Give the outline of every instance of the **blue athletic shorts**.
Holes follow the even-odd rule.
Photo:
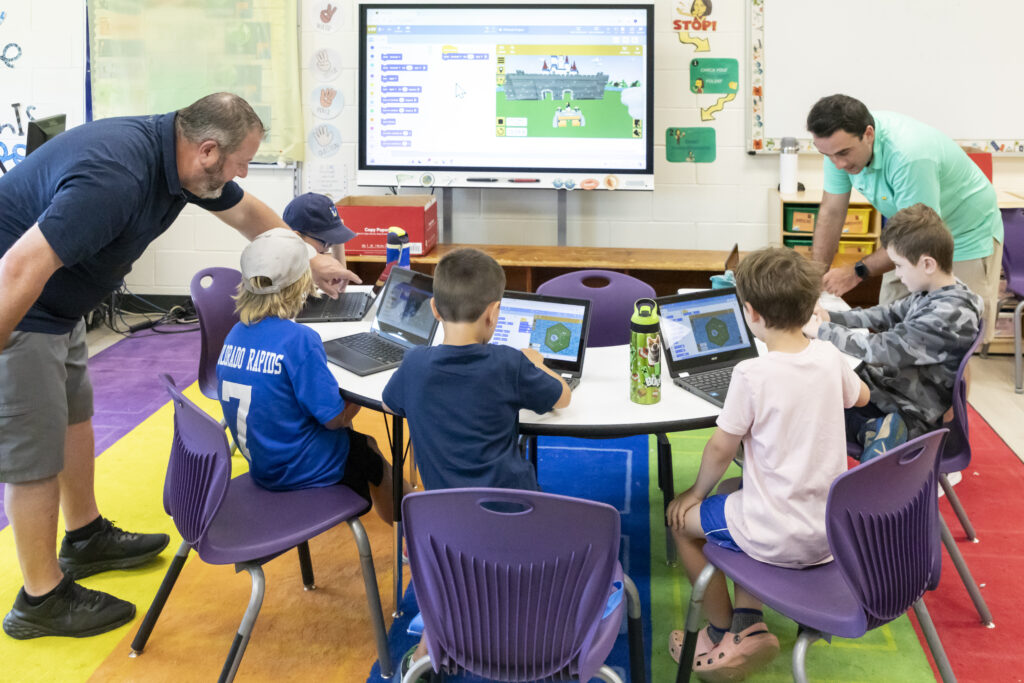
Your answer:
[[[705,499],[700,506],[700,523],[708,541],[727,549],[735,551],[742,552],[741,548],[736,544],[727,526],[724,510],[727,494],[718,494]]]

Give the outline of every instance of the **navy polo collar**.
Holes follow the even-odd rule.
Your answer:
[[[183,190],[178,173],[176,153],[176,142],[175,123],[176,111],[159,116],[157,125],[163,159],[163,167],[167,182],[168,192],[173,196],[183,196]]]

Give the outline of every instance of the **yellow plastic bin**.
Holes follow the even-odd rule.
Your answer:
[[[870,230],[871,208],[849,208],[843,226],[842,232],[849,234],[867,234]]]
[[[837,253],[842,254],[854,254],[864,256],[871,254],[874,250],[875,244],[871,241],[863,241],[839,240]]]

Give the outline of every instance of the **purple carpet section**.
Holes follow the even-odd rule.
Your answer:
[[[89,370],[94,390],[95,402],[93,423],[95,434],[95,451],[98,456],[170,400],[158,378],[158,374],[169,373],[178,386],[186,387],[196,381],[200,346],[198,326],[189,327],[176,325],[160,329],[170,333],[146,331],[125,338],[92,357],[89,361]],[[7,526],[8,520],[0,506],[0,530]],[[2,502],[4,487],[0,486],[0,502]]]

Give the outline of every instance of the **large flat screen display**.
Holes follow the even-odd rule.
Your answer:
[[[552,4],[360,4],[360,125],[358,183],[366,185],[394,185],[635,189],[653,189],[653,4]]]

